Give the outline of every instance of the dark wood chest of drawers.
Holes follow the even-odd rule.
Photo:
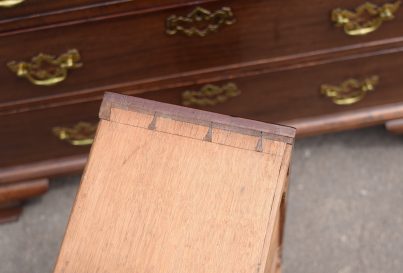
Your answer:
[[[47,191],[47,177],[82,171],[96,127],[97,115],[103,93],[109,91],[267,122],[285,124],[297,127],[297,137],[385,123],[390,131],[401,132],[403,125],[403,85],[400,68],[403,61],[403,9],[398,1],[374,1],[366,4],[361,0],[325,1],[269,0],[213,0],[195,1],[173,0],[138,1],[62,0],[0,0],[0,126],[1,130],[0,155],[0,219],[12,219],[20,211],[21,201]]]

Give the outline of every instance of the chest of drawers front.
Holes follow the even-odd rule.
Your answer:
[[[360,1],[279,1],[155,1],[119,1],[115,3],[101,1],[45,1],[35,6],[28,0],[9,9],[1,6],[8,1],[0,1],[0,82],[0,123],[2,130],[0,169],[0,182],[7,185],[80,170],[83,166],[94,135],[100,98],[105,91],[112,91],[200,109],[269,122],[290,124],[297,127],[299,136],[359,127],[381,123],[403,117],[403,87],[399,73],[400,64],[403,59],[403,16],[399,1],[375,1],[371,4]],[[58,18],[57,25],[53,16],[61,9],[70,11]],[[14,209],[16,205],[7,204],[7,210]],[[101,2],[105,9],[99,9]]]

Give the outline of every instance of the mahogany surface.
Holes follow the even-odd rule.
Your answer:
[[[403,118],[399,119],[393,120],[386,122],[386,129],[390,132],[396,134],[403,134]]]
[[[221,86],[230,82],[236,84],[242,93],[224,103],[206,107],[191,106],[198,109],[273,123],[281,123],[297,127],[298,137],[375,125],[385,123],[389,131],[403,133],[403,84],[400,73],[403,56],[403,6],[397,11],[393,20],[383,23],[379,29],[365,36],[353,37],[346,35],[341,27],[336,27],[329,17],[334,8],[353,9],[365,2],[361,0],[320,1],[244,0],[157,0],[153,1],[101,0],[26,0],[23,4],[10,8],[0,8],[0,83],[0,187],[80,171],[84,168],[90,146],[74,146],[57,138],[51,130],[57,126],[70,127],[80,122],[96,123],[100,102],[105,91],[111,91],[181,105],[183,92],[189,90],[197,91],[207,84]],[[39,53],[59,55],[75,47],[80,53],[83,67],[69,71],[66,80],[54,86],[35,86],[26,79],[18,77],[10,71],[6,64],[11,61],[28,61]],[[223,7],[231,7],[236,19],[235,24],[226,26],[205,37],[187,37],[181,34],[171,36],[166,33],[166,19],[172,15],[185,16],[198,6],[214,11]],[[320,85],[325,84],[337,85],[350,78],[361,80],[372,75],[380,76],[379,84],[360,101],[351,105],[337,106],[328,98],[320,94]],[[19,212],[17,208],[0,210],[0,219],[14,219]],[[374,0],[370,2],[382,5],[385,0]]]
[[[203,107],[199,109],[269,122],[280,122],[297,119],[312,118],[319,118],[324,115],[334,114],[376,106],[392,104],[396,102],[403,102],[403,95],[401,82],[400,67],[403,60],[403,52],[364,58],[285,71],[262,74],[255,76],[239,78],[216,82],[210,82],[215,85],[221,86],[229,82],[235,83],[242,92],[239,96],[217,105]],[[379,76],[379,84],[360,101],[351,105],[335,105],[330,98],[320,94],[320,85],[325,84],[338,85],[349,78],[363,79],[375,75]],[[138,96],[150,99],[168,102],[174,104],[182,104],[182,92],[189,90],[199,90],[204,85],[196,85],[191,87],[145,93]]]
[[[49,186],[49,181],[46,179],[40,179],[36,180],[28,181],[18,183],[8,184],[0,184],[0,204],[8,203],[21,200],[32,197],[41,195],[47,191]]]
[[[217,0],[195,0],[191,1],[183,0],[155,0],[151,1],[143,0],[136,1],[128,0],[75,0],[63,1],[41,0],[24,0],[26,1],[11,8],[0,8],[0,36],[9,35],[14,33],[18,33],[41,29],[52,28],[62,25],[66,25],[77,24],[90,21],[99,21],[106,17],[110,18],[123,16],[126,14],[132,14],[148,12],[167,8],[171,6],[186,5],[194,5],[204,2],[219,1]]]
[[[10,61],[28,61],[39,52],[58,55],[72,48],[79,49],[84,67],[69,72],[67,80],[58,85],[50,87],[42,87],[34,86],[25,79],[18,78],[4,65],[0,67],[0,77],[4,90],[15,90],[11,92],[3,92],[0,97],[0,103],[7,104],[27,99],[71,93],[92,89],[104,91],[104,87],[123,83],[130,84],[160,77],[177,76],[183,72],[197,73],[209,68],[246,63],[258,60],[271,59],[301,53],[361,44],[395,37],[399,28],[395,26],[403,20],[403,16],[397,16],[395,20],[384,24],[379,31],[363,37],[349,37],[340,28],[336,28],[330,20],[329,12],[337,4],[330,2],[313,3],[315,8],[306,9],[306,2],[297,1],[287,4],[287,8],[283,8],[283,1],[221,1],[201,5],[213,11],[224,6],[231,6],[238,22],[232,25],[224,27],[217,32],[206,37],[186,37],[181,34],[170,36],[165,33],[165,20],[172,14],[185,15],[192,10],[194,6],[173,8],[149,13],[139,14],[102,21],[69,26],[8,36],[0,39],[0,62],[4,64]],[[357,0],[349,3],[351,5],[361,2]],[[343,6],[341,2],[336,6]],[[101,33],[108,35],[97,35]]]
[[[62,157],[87,154],[89,150],[89,146],[74,146],[57,138],[52,132],[52,128],[58,126],[72,126],[81,121],[90,122],[97,122],[97,113],[101,102],[93,102],[57,108],[53,108],[1,117],[0,118],[2,140],[0,143],[1,150],[0,163],[1,168],[25,164],[31,162],[54,159]]]

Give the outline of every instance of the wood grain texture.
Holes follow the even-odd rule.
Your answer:
[[[0,9],[0,37],[20,33],[58,27],[66,25],[75,25],[87,22],[91,22],[136,14],[147,13],[178,6],[194,5],[199,3],[216,1],[218,0],[198,0],[194,1],[182,0],[157,0],[149,1],[113,0],[106,1],[104,0],[74,0],[64,1],[42,0],[26,0],[24,3],[9,9]]]
[[[27,181],[10,184],[0,184],[0,203],[7,203],[15,201],[21,201],[30,198],[38,196],[44,194],[48,190],[49,186],[49,181],[46,179],[37,179],[39,180]]]
[[[403,52],[403,38],[397,38],[338,48],[333,48],[324,50],[258,60],[250,62],[219,66],[202,70],[181,72],[176,74],[157,77],[137,81],[123,82],[111,85],[107,84],[91,88],[78,88],[71,92],[59,92],[59,88],[52,87],[53,92],[46,92],[46,89],[31,87],[39,92],[27,93],[28,96],[17,100],[3,101],[0,100],[0,116],[40,109],[56,107],[84,102],[100,100],[104,92],[112,92],[130,95],[142,96],[143,93],[152,93],[157,91],[178,90],[183,90],[196,87],[200,85],[215,83],[222,81],[226,82],[235,80],[243,82],[254,76],[267,77],[267,73],[280,72],[275,75],[281,74],[287,71],[304,68],[308,69],[320,65],[328,65],[341,62],[339,65],[348,66],[344,61],[355,60],[359,63],[364,58],[380,56],[399,53]],[[383,63],[379,58],[375,61]],[[323,68],[319,73],[325,71]],[[297,93],[299,89],[293,91]]]
[[[265,272],[266,262],[285,183],[291,152],[291,144],[267,139],[267,150],[260,152],[244,148],[243,142],[228,136],[228,130],[215,131],[216,135],[224,134],[229,140],[224,144],[212,142],[204,137],[206,125],[184,122],[174,117],[170,119],[150,120],[150,114],[129,109],[124,113],[111,111],[110,120],[101,120],[96,137],[73,210],[54,273],[86,272],[169,272]],[[171,133],[169,126],[175,128],[175,134]],[[132,124],[125,124],[130,119]]]
[[[25,113],[21,113],[13,115],[0,117],[1,134],[2,140],[0,143],[1,156],[0,157],[0,174],[4,168],[6,173],[13,172],[12,168],[19,168],[18,166],[23,166],[37,163],[38,162],[55,160],[55,163],[49,162],[49,167],[52,169],[55,164],[57,164],[57,159],[66,157],[87,155],[90,148],[89,146],[73,146],[69,143],[61,140],[56,137],[51,129],[58,126],[67,127],[71,127],[80,122],[91,122],[96,124],[98,120],[97,116],[100,104],[100,101],[93,103],[88,103],[78,104],[57,108],[46,109]]]
[[[287,71],[281,71],[240,78],[235,78],[225,81],[209,82],[217,86],[222,86],[230,82],[235,83],[241,92],[240,96],[232,98],[225,102],[217,105],[201,107],[193,106],[208,111],[273,123],[282,123],[289,120],[300,119],[319,119],[324,116],[334,114],[341,114],[361,109],[368,109],[376,107],[382,107],[398,103],[403,103],[402,81],[399,71],[403,57],[403,52],[368,57],[360,59],[342,61],[337,63],[324,64]],[[320,93],[320,88],[322,84],[338,85],[351,78],[361,80],[374,75],[379,76],[379,84],[360,101],[351,105],[337,105],[329,98]],[[195,85],[184,88],[169,89],[162,91],[145,93],[137,95],[149,99],[162,101],[174,104],[182,104],[182,93],[187,90],[199,91],[204,85]]]
[[[170,36],[165,33],[165,19],[173,14],[186,14],[195,7],[180,7],[97,22],[64,27],[7,36],[0,40],[1,62],[6,63],[13,60],[27,60],[41,52],[58,55],[72,48],[78,49],[81,53],[84,66],[78,70],[71,71],[66,81],[59,85],[48,88],[34,86],[24,79],[18,78],[10,72],[6,66],[0,67],[0,79],[5,90],[18,90],[18,92],[2,92],[0,99],[0,106],[8,108],[16,103],[21,107],[34,102],[38,103],[45,99],[62,102],[67,102],[60,97],[91,95],[98,95],[107,89],[116,88],[139,90],[142,85],[148,85],[147,89],[168,88],[160,83],[169,80],[171,85],[186,81],[207,80],[205,74],[202,78],[199,74],[208,72],[221,75],[223,70],[227,77],[241,74],[237,67],[249,70],[251,65],[262,69],[261,63],[265,63],[267,67],[263,69],[284,69],[284,66],[298,67],[302,62],[297,58],[311,58],[305,65],[312,65],[312,57],[325,51],[330,59],[339,51],[352,50],[358,53],[361,48],[371,47],[371,53],[378,47],[401,42],[401,37],[395,34],[394,21],[382,26],[382,30],[359,40],[346,36],[340,29],[333,27],[329,20],[329,12],[336,3],[314,4],[320,9],[314,18],[323,20],[316,30],[311,24],[302,25],[291,22],[285,22],[287,17],[279,15],[274,11],[284,4],[280,1],[275,2],[259,1],[219,1],[202,5],[209,9],[214,10],[226,5],[232,6],[237,17],[238,22],[207,37],[197,39],[179,36]],[[97,33],[109,33],[106,41],[103,35],[93,35]],[[303,12],[312,11],[299,6]],[[276,23],[273,18],[283,18]],[[281,9],[282,12],[289,12],[289,9]],[[322,56],[321,61],[330,61]],[[184,79],[182,73],[189,75]],[[294,4],[305,6],[305,3]],[[291,28],[288,24],[296,24]],[[29,50],[25,47],[30,44]]]

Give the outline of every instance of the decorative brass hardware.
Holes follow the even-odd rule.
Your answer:
[[[178,33],[182,33],[190,37],[194,35],[201,37],[207,36],[209,34],[217,31],[221,27],[225,25],[232,25],[236,21],[232,12],[231,8],[227,7],[223,7],[220,9],[213,12],[200,7],[197,7],[191,12],[186,16],[180,16],[172,15],[167,18],[166,25],[166,32],[170,35],[174,35]]]
[[[326,96],[332,99],[333,102],[338,105],[350,105],[355,103],[363,99],[368,92],[374,91],[376,86],[379,82],[379,76],[374,75],[363,80],[351,79],[346,80],[338,86],[328,85],[325,84],[321,86],[321,93]]]
[[[214,85],[209,84],[204,86],[198,91],[186,91],[182,93],[182,104],[185,106],[195,105],[198,106],[212,106],[221,103],[225,102],[231,98],[238,96],[242,93],[234,83],[227,83],[221,87]]]
[[[75,146],[82,146],[91,145],[94,139],[96,130],[98,125],[86,122],[80,122],[72,127],[54,127],[52,130],[55,135],[61,140],[67,141],[69,143]]]
[[[9,8],[17,5],[20,4],[26,0],[0,0],[0,7]]]
[[[76,49],[72,49],[63,54],[58,57],[53,56],[41,53],[37,56],[33,57],[30,63],[24,62],[20,62],[12,61],[7,64],[11,71],[13,71],[18,77],[22,77],[26,78],[35,85],[44,86],[51,86],[61,82],[66,79],[69,69],[75,69],[81,67],[83,63],[80,63],[80,54]]]
[[[338,8],[333,10],[331,17],[332,21],[336,23],[336,26],[343,27],[346,34],[353,36],[364,35],[372,32],[376,30],[381,26],[384,21],[389,21],[394,19],[394,14],[399,8],[401,2],[400,0],[393,3],[387,3],[381,6],[378,6],[374,4],[367,2],[356,8],[355,12]]]

